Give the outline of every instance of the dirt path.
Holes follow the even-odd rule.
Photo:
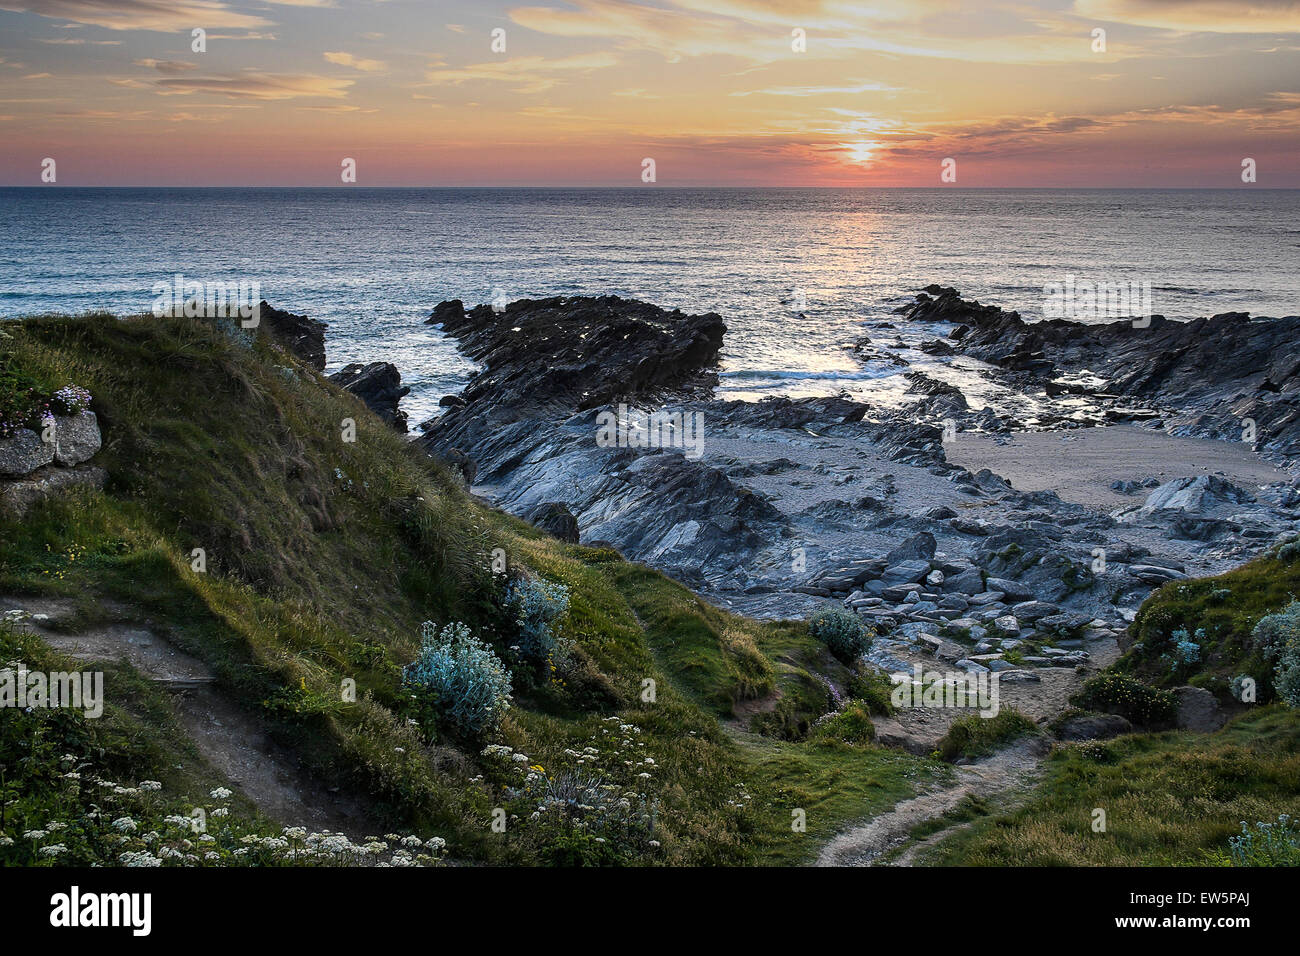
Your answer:
[[[915,826],[940,816],[957,805],[968,795],[988,798],[1027,788],[1034,782],[1045,748],[1042,740],[1025,740],[980,762],[956,768],[956,779],[953,785],[900,802],[891,810],[832,839],[822,851],[816,862],[816,866],[873,866],[891,850],[904,843]],[[918,851],[929,843],[923,840],[891,865],[911,865]]]
[[[19,607],[34,616],[23,623],[53,649],[81,661],[125,661],[173,695],[177,719],[203,758],[269,818],[281,824],[342,832],[357,841],[379,831],[361,804],[321,785],[303,770],[290,752],[274,743],[259,720],[221,693],[211,669],[202,661],[177,649],[142,623],[131,621],[96,625],[72,634],[60,629],[75,613],[75,602],[69,599],[0,596],[0,613]],[[115,618],[131,617],[130,608],[108,603],[103,605]]]

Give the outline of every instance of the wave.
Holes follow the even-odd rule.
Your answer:
[[[860,381],[878,379],[892,376],[900,373],[900,369],[883,370],[841,371],[789,370],[743,369],[719,373],[722,379],[757,380],[817,380],[840,381]]]

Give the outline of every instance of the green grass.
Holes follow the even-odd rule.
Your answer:
[[[446,838],[455,859],[493,863],[618,862],[722,865],[807,860],[815,839],[908,793],[914,776],[933,772],[928,761],[866,745],[807,738],[815,720],[831,708],[826,679],[844,687],[852,676],[796,622],[756,623],[713,608],[683,587],[606,549],[565,545],[471,499],[450,477],[343,392],[264,339],[229,334],[204,321],[99,316],[39,318],[8,323],[0,348],[7,367],[31,380],[89,388],[106,443],[94,462],[110,475],[105,491],[77,491],[38,505],[21,521],[0,515],[0,593],[62,596],[77,602],[69,630],[117,620],[146,626],[213,669],[218,691],[257,720],[320,781],[355,799],[391,828]],[[420,621],[465,621],[506,655],[511,634],[500,582],[489,572],[491,551],[501,547],[513,568],[527,568],[568,586],[571,598],[561,631],[576,649],[563,675],[532,671],[515,662],[515,702],[494,742],[513,747],[555,779],[582,769],[572,754],[606,739],[611,716],[637,728],[635,744],[611,743],[601,754],[653,759],[648,782],[611,759],[600,771],[654,805],[653,841],[638,833],[613,848],[529,821],[525,799],[508,796],[518,780],[479,753],[485,741],[461,740],[436,726],[412,727],[400,670],[415,654]],[[198,803],[219,775],[180,734],[167,696],[137,674],[104,723],[62,718],[45,728],[47,747],[81,746],[100,772],[161,780],[174,801]],[[37,827],[59,793],[42,789],[6,826]],[[769,737],[729,729],[739,704],[776,701],[751,721]],[[21,745],[11,740],[0,753],[7,781],[20,777]],[[502,835],[489,830],[491,810],[505,801],[516,818]],[[794,840],[788,815],[792,800],[808,811],[809,832]],[[261,827],[255,808],[237,802],[231,812]],[[345,678],[357,682],[355,704],[339,694]],[[356,421],[357,442],[341,439],[346,417]],[[192,569],[195,548],[206,554],[206,572]]]
[[[1177,866],[1227,863],[1228,839],[1241,833],[1241,822],[1272,821],[1281,813],[1300,814],[1300,714],[1273,704],[1245,714],[1212,735],[1179,732],[1125,736],[1109,741],[1059,747],[1047,761],[1044,779],[1027,801],[1011,812],[979,818],[970,827],[943,840],[920,862],[945,865],[1030,866]],[[1105,832],[1093,830],[1094,811],[1105,811]]]
[[[1003,708],[994,716],[988,718],[976,715],[961,718],[953,722],[937,747],[939,755],[943,760],[952,761],[960,757],[975,758],[991,754],[1000,747],[1024,736],[1039,734],[1038,726],[1032,720],[1013,708]]]
[[[1170,687],[1188,683],[1209,689],[1227,701],[1232,677],[1244,674],[1255,678],[1261,703],[1273,699],[1272,665],[1251,645],[1250,634],[1259,619],[1284,607],[1300,594],[1300,554],[1294,546],[1284,546],[1220,576],[1167,583],[1144,603],[1130,629],[1135,641],[1117,666],[1156,686]],[[1184,629],[1191,636],[1202,630],[1200,660],[1189,666],[1172,661],[1173,632]]]

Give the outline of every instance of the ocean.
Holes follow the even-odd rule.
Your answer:
[[[326,321],[329,370],[354,361],[391,360],[413,392],[403,403],[415,423],[437,412],[438,398],[461,388],[474,367],[439,330],[422,323],[437,302],[460,297],[466,304],[558,295],[615,294],[691,311],[719,311],[729,326],[722,364],[722,398],[830,394],[842,391],[869,401],[896,401],[907,383],[899,374],[913,368],[964,378],[965,390],[980,404],[976,371],[913,349],[935,331],[919,328],[881,331],[877,324],[921,287],[936,282],[1034,319],[1043,315],[1045,286],[1073,276],[1081,280],[1150,282],[1153,312],[1184,319],[1234,310],[1275,317],[1300,313],[1300,191],[1243,189],[1207,191],[1091,190],[667,189],[74,188],[0,188],[0,318],[48,312],[148,312],[155,284],[180,274],[193,281],[257,281],[270,304]],[[867,331],[890,348],[890,358],[861,360],[850,347]]]

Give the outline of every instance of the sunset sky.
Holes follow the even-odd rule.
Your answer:
[[[892,0],[882,3],[833,0],[524,0],[282,0],[0,0],[0,184],[39,185],[42,159],[56,159],[58,185],[339,185],[342,159],[356,159],[358,185],[641,185],[642,159],[654,158],[658,185],[1067,186],[1240,187],[1243,158],[1257,163],[1257,187],[1300,187],[1300,3],[1287,0]],[[940,183],[941,163],[956,160],[956,184]],[[192,50],[194,28],[206,30],[206,53]],[[504,30],[505,52],[491,49],[496,29]],[[1105,51],[1097,51],[1096,29],[1105,30]]]

